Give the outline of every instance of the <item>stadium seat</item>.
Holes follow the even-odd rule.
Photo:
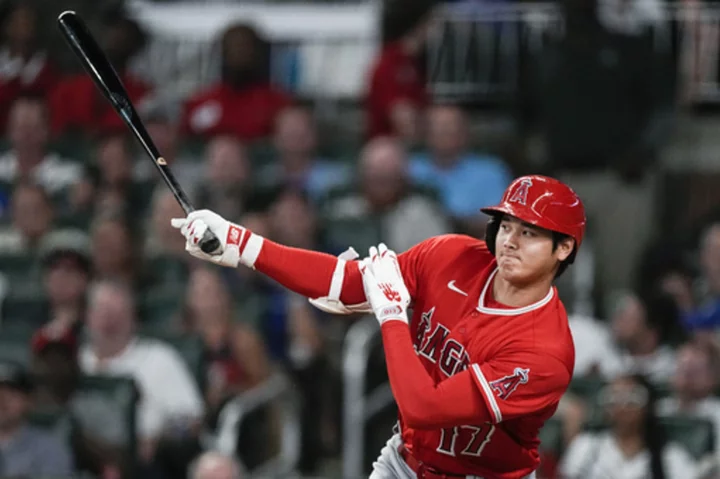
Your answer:
[[[26,295],[10,294],[2,300],[0,322],[0,331],[4,331],[8,329],[28,329],[33,330],[41,326],[44,322],[46,317],[45,310],[46,306],[45,301],[45,297],[36,289],[33,291],[26,291]]]
[[[325,222],[324,238],[327,244],[342,251],[351,246],[361,255],[368,250],[369,246],[374,246],[378,244],[383,240],[382,235],[382,228],[379,221],[362,219],[338,219]]]
[[[664,428],[667,440],[672,441],[685,448],[694,458],[699,459],[715,450],[715,446],[714,427],[712,422],[706,419],[674,416],[676,417],[665,417],[660,420]]]
[[[120,442],[112,445],[122,448],[125,461],[133,467],[137,462],[136,413],[139,396],[139,392],[133,379],[127,378],[103,376],[83,376],[71,404],[71,411],[78,427],[92,437],[96,436],[102,439],[106,439],[107,430],[113,430],[113,436]]]
[[[576,378],[572,380],[567,392],[583,400],[588,409],[588,422],[592,424],[603,422],[602,411],[598,402],[600,390],[606,385],[604,380],[597,378]]]
[[[30,366],[31,359],[30,342],[32,335],[32,330],[23,330],[19,328],[14,330],[4,330],[0,332],[0,360],[13,361],[25,366],[26,368]]]
[[[539,436],[541,443],[539,449],[550,452],[556,457],[560,457],[563,451],[563,429],[562,420],[558,417],[554,417],[547,420],[540,432]]]
[[[141,298],[139,304],[139,312],[143,328],[148,332],[158,330],[161,334],[163,331],[170,333],[177,330],[179,323],[179,314],[182,308],[183,294],[184,288],[171,288],[170,287],[151,290]]]
[[[186,285],[189,275],[189,269],[186,263],[184,263],[176,258],[163,255],[159,255],[146,259],[146,268],[149,274],[151,282],[158,287],[168,287],[176,289]]]

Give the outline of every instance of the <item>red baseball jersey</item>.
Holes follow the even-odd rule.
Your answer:
[[[521,478],[535,470],[539,466],[538,434],[545,421],[552,416],[571,379],[574,365],[574,347],[565,310],[554,287],[537,303],[521,308],[511,308],[497,303],[493,297],[493,282],[497,271],[496,262],[483,241],[461,235],[446,235],[429,239],[398,256],[405,281],[413,300],[410,330],[416,353],[427,371],[437,383],[463,371],[469,371],[492,420],[437,430],[417,430],[407,427],[400,416],[401,433],[405,445],[418,460],[441,471],[456,474],[473,474],[488,478],[512,479]]]
[[[227,134],[236,136],[243,140],[255,140],[264,138],[272,134],[277,115],[292,102],[291,96],[269,85],[262,84],[236,90],[223,83],[219,83],[199,93],[189,100],[185,106],[182,121],[182,128],[185,133],[205,137]]]
[[[407,101],[420,108],[427,104],[427,96],[424,79],[415,58],[405,53],[399,44],[392,44],[385,47],[372,69],[366,107],[367,111],[368,129],[367,133],[370,138],[381,135],[389,135],[394,134],[390,116],[393,106],[400,101]]]
[[[84,74],[80,74],[64,79],[55,90],[51,98],[52,128],[56,134],[61,134],[70,129],[78,129],[84,132],[90,131],[96,133],[123,132],[127,129],[122,119],[102,95],[89,76]],[[151,86],[140,79],[129,73],[118,73],[132,102],[137,105],[151,93]]]

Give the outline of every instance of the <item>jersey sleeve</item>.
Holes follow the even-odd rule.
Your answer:
[[[481,364],[473,363],[470,367],[474,381],[480,390],[488,408],[492,414],[493,422],[497,423],[532,414],[558,402],[566,390],[571,378],[571,374],[567,367],[557,358],[537,352],[507,352]]]
[[[412,299],[416,296],[419,281],[430,259],[430,253],[435,253],[439,247],[453,235],[443,235],[430,238],[421,242],[407,250],[398,254],[398,260],[403,278]],[[362,278],[357,261],[347,262],[340,299],[346,304],[356,304],[365,301]],[[361,257],[365,256],[365,252],[360,252]]]

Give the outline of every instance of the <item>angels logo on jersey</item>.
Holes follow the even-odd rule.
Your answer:
[[[513,374],[489,382],[490,387],[494,390],[499,398],[505,400],[515,391],[520,384],[527,384],[529,377],[529,369],[515,368]]]

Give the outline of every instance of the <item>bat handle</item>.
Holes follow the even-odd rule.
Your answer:
[[[201,250],[205,253],[211,255],[216,255],[222,253],[222,246],[220,241],[214,233],[208,229],[205,232],[199,244]]]

